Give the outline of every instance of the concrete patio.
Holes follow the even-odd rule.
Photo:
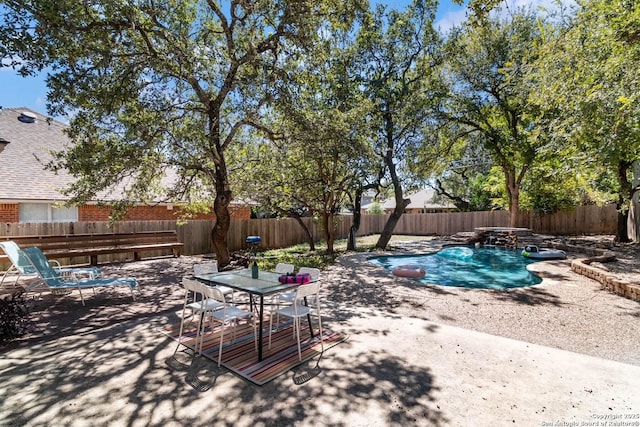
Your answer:
[[[259,388],[206,360],[192,359],[183,351],[173,358],[176,343],[158,331],[162,326],[177,322],[183,295],[179,282],[198,258],[160,259],[103,266],[106,275],[133,275],[139,279],[142,291],[135,303],[126,293],[90,295],[84,308],[76,294],[62,298],[47,295],[35,303],[36,332],[0,350],[0,426],[88,425],[131,426],[276,426],[295,425],[370,426],[415,425],[419,426],[562,425],[623,421],[640,422],[640,304],[601,290],[598,283],[571,272],[568,261],[535,264],[546,279],[538,286],[502,292],[414,285],[410,280],[395,278],[366,262],[366,254],[343,256],[340,263],[323,272],[324,321],[350,337],[347,341],[327,351],[319,362],[320,374],[299,385],[299,380],[317,364],[315,360]],[[436,241],[425,246],[436,249]]]

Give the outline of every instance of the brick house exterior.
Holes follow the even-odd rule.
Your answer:
[[[64,201],[64,197],[56,190],[70,184],[74,178],[62,172],[56,174],[44,169],[43,165],[51,158],[50,152],[60,150],[69,141],[63,130],[68,126],[25,108],[0,108],[0,223],[20,223],[20,205],[40,206],[53,206],[54,203]],[[130,208],[124,220],[138,221],[151,220],[177,220],[181,211],[179,205],[166,203],[159,203],[151,205],[140,205]],[[110,213],[110,208],[91,203],[77,207],[77,221],[108,221]],[[231,205],[232,219],[250,219],[251,208],[245,205]],[[197,214],[193,219],[215,219],[215,214]]]
[[[156,220],[176,220],[181,210],[175,208],[170,209],[165,205],[158,206],[136,206],[131,208],[128,212],[125,220],[133,221]],[[78,221],[88,221],[92,222],[109,221],[110,209],[105,207],[100,207],[96,205],[83,205],[78,208]],[[6,204],[0,204],[0,223],[15,223],[19,222],[19,204]],[[249,207],[239,207],[231,210],[231,219],[250,219],[251,211]],[[191,219],[198,220],[215,220],[215,214],[211,213],[209,214],[200,214],[196,215]]]

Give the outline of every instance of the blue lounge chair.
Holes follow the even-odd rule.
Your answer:
[[[21,252],[20,247],[13,241],[1,241],[0,246],[13,265],[5,272],[0,281],[0,286],[3,284],[7,276],[11,274],[18,274],[15,280],[16,285],[20,285],[25,291],[30,292],[35,292],[47,289],[40,283],[21,285],[18,280],[21,276],[33,276],[37,275],[36,270]],[[94,279],[100,276],[100,269],[96,267],[78,267],[80,268],[61,267],[57,261],[51,261],[56,264],[52,267],[62,276],[80,276]]]
[[[137,280],[131,277],[119,278],[102,278],[98,279],[84,278],[77,278],[75,275],[65,276],[60,275],[50,264],[45,256],[39,248],[35,247],[30,247],[21,251],[24,256],[30,263],[44,283],[52,292],[59,291],[71,291],[75,289],[79,291],[83,305],[85,305],[82,289],[94,289],[100,287],[106,287],[125,286],[129,287],[134,301],[135,297],[134,291],[138,286]]]

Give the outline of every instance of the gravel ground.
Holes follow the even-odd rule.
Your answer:
[[[417,285],[411,280],[394,277],[366,260],[373,255],[435,252],[450,241],[446,238],[423,237],[410,240],[405,236],[391,241],[390,251],[375,253],[358,253],[342,257],[339,263],[324,271],[326,299],[339,306],[352,303],[369,306],[403,316],[413,317],[612,360],[640,365],[640,303],[624,298],[602,289],[599,283],[570,271],[571,260],[585,257],[584,253],[568,252],[567,259],[534,263],[528,268],[545,279],[540,285],[500,291]],[[190,272],[192,264],[201,260],[197,257],[180,257],[146,261],[141,263],[119,263],[102,266],[107,275],[133,275],[143,283],[141,299],[152,304],[151,313],[163,313],[180,303],[179,277]],[[83,327],[100,326],[128,316],[135,307],[125,312],[103,300],[96,303],[102,311],[76,320],[78,299],[76,294],[54,300],[48,295],[33,307],[36,330],[31,339],[47,339],[50,334],[66,333],[82,322]],[[588,236],[579,238],[562,239],[562,243],[609,250],[615,254],[618,261],[604,264],[593,264],[631,282],[640,283],[640,244],[614,245],[612,236]],[[561,241],[548,236],[547,241]],[[95,304],[89,296],[88,306]],[[145,316],[144,311],[135,316]]]
[[[436,286],[418,287],[410,280],[398,278],[390,279],[384,270],[366,264],[366,256],[357,255],[344,259],[343,263],[354,269],[359,263],[365,270],[359,279],[366,282],[366,275],[380,276],[378,283],[386,293],[403,302],[397,306],[400,313],[496,335],[632,364],[640,365],[640,303],[624,298],[602,289],[599,283],[570,271],[571,260],[586,257],[583,253],[569,252],[566,260],[544,261],[530,265],[530,270],[544,278],[540,285],[503,291],[481,290]],[[619,277],[640,283],[640,244],[614,245],[612,236],[592,236],[572,239],[566,243],[606,249],[615,253],[618,261],[600,265]],[[393,253],[422,253],[439,249],[447,240],[432,238],[405,242],[396,242],[392,245]]]

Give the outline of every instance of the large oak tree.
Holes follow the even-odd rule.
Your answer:
[[[410,200],[404,197],[406,182],[410,177],[410,166],[407,160],[413,150],[425,142],[422,132],[426,122],[439,98],[439,88],[434,70],[440,59],[440,37],[433,27],[437,2],[430,0],[414,0],[403,13],[393,9],[387,11],[382,5],[361,25],[357,43],[360,55],[359,63],[361,68],[360,78],[364,93],[372,105],[370,126],[374,133],[373,146],[385,168],[387,182],[393,189],[395,207],[387,221],[375,247],[386,248],[394,229]]]
[[[212,231],[213,244],[219,263],[223,266],[229,262],[227,235],[230,222],[229,205],[232,199],[226,152],[249,129],[264,129],[261,119],[270,83],[274,80],[273,67],[286,52],[282,48],[284,40],[296,47],[312,41],[320,24],[330,20],[349,22],[355,1],[285,0],[183,0],[105,1],[45,0],[20,1],[6,0],[0,10],[4,24],[0,30],[0,56],[5,64],[18,67],[23,74],[35,73],[48,67],[49,113],[53,115],[71,114],[69,135],[73,143],[50,167],[69,170],[78,180],[68,190],[75,203],[89,200],[119,184],[127,187],[123,204],[148,200],[160,194],[170,200],[188,202],[202,197],[202,188],[214,195],[213,207],[217,220]],[[168,188],[161,178],[169,174],[175,175],[174,184]]]
[[[437,125],[446,129],[446,143],[480,144],[483,150],[490,155],[493,163],[502,170],[510,215],[510,226],[516,226],[520,205],[520,192],[526,175],[539,159],[542,150],[550,141],[539,121],[538,107],[528,99],[536,89],[529,79],[530,64],[537,59],[536,43],[540,40],[542,27],[534,14],[521,11],[503,18],[497,15],[491,15],[479,25],[466,24],[451,31],[446,47],[446,58],[442,73],[448,82],[448,91],[438,116]]]
[[[551,121],[553,131],[562,142],[574,144],[583,152],[588,154],[598,166],[605,165],[617,179],[616,184],[618,216],[616,239],[623,242],[628,241],[627,220],[630,203],[634,195],[640,188],[632,184],[632,164],[640,160],[640,82],[637,77],[640,64],[640,6],[635,2],[623,1],[589,0],[580,3],[577,14],[564,20],[558,31],[548,35],[544,45],[544,54],[535,68],[539,84],[537,100],[555,120]]]

